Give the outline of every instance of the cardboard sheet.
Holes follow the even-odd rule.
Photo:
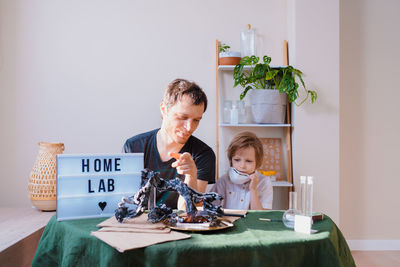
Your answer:
[[[141,248],[160,243],[190,238],[191,236],[185,233],[173,231],[161,222],[154,224],[147,220],[149,214],[142,214],[141,216],[129,219],[125,219],[123,223],[119,223],[114,216],[109,218],[97,225],[97,227],[104,227],[97,231],[91,232],[91,234],[121,252],[132,249]],[[226,213],[242,215],[247,214],[247,210],[231,210],[225,209]],[[232,216],[224,216],[223,219],[233,222],[241,218],[240,217]]]
[[[118,250],[119,252],[123,252],[127,250],[146,247],[155,244],[171,241],[186,239],[191,237],[190,235],[183,233],[172,231],[166,235],[165,233],[161,234],[137,233],[115,232],[101,232],[97,231],[95,232],[91,232],[91,235],[95,236],[104,242]]]
[[[148,221],[148,215],[149,214],[145,213],[138,217],[126,219],[122,222],[124,223],[119,223],[114,216],[113,216],[97,225],[97,227],[114,227],[127,228],[148,229],[163,229],[167,227],[161,222],[153,224],[151,221]]]
[[[104,227],[97,231],[100,232],[117,232],[136,233],[144,233],[163,234],[167,233],[167,234],[171,232],[171,230],[170,228],[160,229],[145,229],[131,228],[113,227]]]

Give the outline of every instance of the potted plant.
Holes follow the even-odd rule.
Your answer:
[[[225,44],[219,44],[219,65],[236,65],[240,63],[241,57],[241,56],[240,52],[237,52],[229,51],[230,48],[231,47]]]
[[[252,56],[242,58],[239,64],[236,65],[233,72],[234,83],[234,87],[241,85],[244,89],[240,96],[240,100],[243,100],[249,90],[253,89],[251,99],[253,118],[256,123],[284,123],[286,107],[286,97],[290,103],[294,103],[298,106],[302,105],[310,96],[312,104],[317,98],[317,93],[311,90],[307,90],[303,80],[301,71],[291,66],[281,67],[272,67],[268,64],[271,62],[271,57],[263,56],[263,62],[259,64],[259,57]],[[299,103],[296,101],[299,96],[298,88],[300,87],[295,78],[299,79],[306,93],[305,98]],[[245,68],[245,66],[251,66],[251,68]]]

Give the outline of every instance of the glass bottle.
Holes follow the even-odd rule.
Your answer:
[[[238,122],[241,123],[246,123],[246,113],[245,102],[240,100],[237,101],[238,113]]]
[[[250,24],[247,25],[248,28],[245,30],[241,32],[241,45],[240,43],[241,51],[241,55],[242,57],[249,56],[249,57],[256,54],[255,37],[255,31],[252,29]]]
[[[236,105],[234,103],[231,110],[231,116],[230,123],[233,124],[238,124],[239,116],[238,109]]]
[[[299,215],[300,213],[297,209],[297,193],[295,192],[289,192],[289,209],[285,211],[283,215],[282,220],[284,224],[287,228],[291,228],[294,229],[294,225],[295,215]]]
[[[232,101],[228,101],[228,100],[224,102],[223,119],[223,123],[228,124],[229,124],[231,119],[231,115]]]

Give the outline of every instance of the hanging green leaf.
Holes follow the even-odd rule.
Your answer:
[[[271,70],[267,72],[265,78],[267,80],[271,80],[278,74],[279,70]]]
[[[246,89],[239,95],[242,101],[250,89],[275,89],[288,95],[289,102],[294,103],[299,106],[305,102],[310,95],[311,103],[315,102],[317,98],[317,93],[311,90],[307,90],[304,81],[302,77],[303,73],[299,70],[291,66],[281,67],[272,67],[269,65],[271,61],[271,57],[267,56],[268,55],[263,56],[263,62],[259,64],[259,57],[254,56],[248,57],[243,57],[238,65],[236,65],[233,72],[234,83],[234,87],[240,85]],[[299,96],[299,85],[295,79],[299,79],[302,86],[306,93],[306,97],[299,103],[296,102]],[[251,69],[245,69],[244,66],[251,66]]]

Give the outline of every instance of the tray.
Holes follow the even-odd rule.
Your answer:
[[[221,221],[222,225],[213,227],[208,224],[210,223],[178,223],[174,226],[167,226],[171,229],[181,231],[201,232],[206,231],[215,231],[233,227],[233,223],[232,223],[225,221]]]

